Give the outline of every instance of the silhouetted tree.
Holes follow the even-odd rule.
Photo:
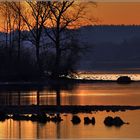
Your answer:
[[[6,42],[6,47],[7,47],[11,48],[9,50],[9,55],[10,59],[9,60],[13,59],[12,58],[12,46],[13,48],[12,39],[12,31],[15,29],[13,29],[15,22],[14,14],[9,4],[11,3],[9,2],[2,2],[1,1],[0,6],[1,13],[4,19],[4,30],[6,33],[6,40],[5,38]]]
[[[36,54],[37,66],[39,71],[39,75],[42,75],[43,71],[40,57],[40,47],[41,47],[40,43],[43,30],[43,27],[46,22],[47,18],[48,18],[49,12],[48,2],[42,1],[27,1],[28,7],[26,12],[23,13],[25,14],[21,14],[21,16],[23,20],[26,24],[33,38],[33,40],[31,40],[34,45],[35,45],[36,49]],[[18,9],[17,7],[16,11],[18,12],[19,7]]]
[[[24,29],[25,24],[24,23],[21,15],[23,14],[23,10],[24,6],[23,8],[23,3],[19,2],[21,1],[17,2],[12,2],[14,1],[10,2],[9,3],[9,7],[13,10],[11,11],[15,14],[13,14],[15,19],[15,22],[16,26],[14,27],[15,33],[17,29],[18,34],[19,35],[15,37],[17,37],[16,40],[18,42],[17,45],[17,58],[18,70],[20,70],[20,66],[21,52],[20,53],[21,49],[21,35],[23,34],[21,34],[23,27]]]
[[[62,54],[63,52],[66,53],[68,49],[69,50],[71,49],[70,45],[65,45],[66,43],[68,44],[72,41],[71,38],[72,35],[68,34],[70,33],[68,29],[69,28],[73,28],[79,24],[80,26],[80,21],[78,24],[78,20],[85,17],[85,5],[82,3],[77,3],[73,0],[72,1],[68,1],[62,0],[64,1],[49,1],[49,7],[51,11],[49,15],[50,24],[51,30],[45,30],[48,36],[52,41],[54,45],[55,51],[55,60],[52,75],[53,77],[58,78],[62,73],[61,74],[62,70],[61,64],[62,60]],[[66,42],[70,42],[68,43]],[[80,50],[80,47],[79,48]]]
[[[12,2],[1,2],[0,7],[4,19],[4,30],[6,33],[6,40],[4,45],[2,45],[7,47],[0,49],[2,53],[0,57],[4,58],[5,62],[3,69],[7,69],[7,74],[10,68],[12,68],[11,74],[16,75],[20,68],[20,74],[28,74],[27,70],[29,70],[29,73],[33,70],[35,63],[37,67],[36,70],[39,72],[35,73],[39,76],[43,76],[41,75],[44,74],[44,68],[46,68],[46,71],[51,73],[53,77],[57,78],[63,75],[64,76],[70,75],[74,71],[74,67],[80,55],[79,55],[84,48],[80,46],[75,37],[76,37],[74,28],[81,25],[80,19],[86,18],[85,11],[86,7],[84,3],[80,3],[73,0],[69,1],[61,0],[63,1],[40,1],[34,0],[36,1]],[[33,62],[31,58],[27,52],[22,51],[21,47],[22,35],[26,31],[22,32],[23,28],[28,30],[26,38],[26,40],[28,36],[28,41],[32,41],[32,46],[35,46],[35,53],[36,63]],[[9,58],[14,57],[8,61],[5,56],[7,51],[9,52]],[[13,68],[9,65],[12,59]],[[34,53],[30,52],[30,56]],[[26,69],[24,65],[28,67]],[[16,39],[13,41],[14,37]],[[29,66],[31,63],[31,67]]]

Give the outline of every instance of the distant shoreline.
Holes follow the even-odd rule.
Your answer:
[[[13,91],[20,90],[29,90],[27,89],[31,90],[34,89],[32,90],[37,90],[41,89],[41,91],[44,87],[48,87],[47,86],[52,88],[56,86],[60,86],[60,90],[62,85],[62,87],[69,85],[84,84],[104,83],[110,83],[123,84],[140,83],[140,80],[138,81],[131,80],[129,83],[118,83],[117,80],[96,80],[80,79],[74,79],[62,78],[60,79],[51,79],[43,80],[45,79],[39,80],[22,81],[4,81],[0,82],[0,91],[7,91],[11,90],[9,91],[15,90]]]
[[[54,82],[55,83],[60,83],[58,82],[63,83],[63,82],[66,83],[64,82],[77,83],[89,83],[104,82],[117,82],[117,80],[107,80],[99,79],[101,80],[97,79],[82,79],[66,78],[60,78],[56,79],[50,78],[47,79],[43,78],[43,79],[23,80],[13,80],[7,81],[9,80],[5,81],[7,80],[3,81],[0,81],[0,86],[5,85],[14,85],[18,84],[17,85],[23,84],[27,85],[25,84],[44,84],[49,83],[47,84],[52,83]],[[131,82],[140,82],[140,80],[131,80]]]

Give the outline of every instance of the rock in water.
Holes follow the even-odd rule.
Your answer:
[[[94,126],[95,124],[95,119],[96,118],[92,117],[91,122]]]
[[[122,126],[124,123],[124,121],[119,117],[115,117],[113,121],[114,125],[118,127]]]
[[[110,116],[109,116],[105,118],[104,123],[106,126],[112,126],[113,125],[113,121],[114,119]]]
[[[121,83],[124,84],[128,84],[132,82],[131,78],[127,76],[120,76],[117,80],[117,82],[121,84]]]
[[[77,116],[73,116],[71,121],[72,121],[73,124],[79,124],[81,121],[79,117]]]
[[[91,121],[89,117],[84,117],[84,124],[88,125],[89,123],[90,125]]]
[[[106,126],[111,126],[115,125],[113,126],[119,127],[123,125],[124,124],[126,124],[121,118],[117,116],[118,117],[113,118],[109,116],[105,118],[104,123]]]
[[[63,121],[61,117],[59,116],[54,116],[56,117],[52,117],[51,120],[52,121],[56,123]]]

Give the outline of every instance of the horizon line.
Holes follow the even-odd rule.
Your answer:
[[[130,26],[133,27],[140,27],[140,24],[97,24],[93,25],[83,25],[79,27],[75,28],[68,28],[68,30],[74,30],[79,29],[83,27],[91,27],[104,26],[111,26],[109,27],[114,26],[116,26],[121,27],[119,26],[126,27]],[[4,33],[4,31],[0,30],[0,33]],[[23,31],[29,31],[26,29],[24,30],[20,30]],[[16,29],[17,30],[12,30],[14,31],[18,30]],[[48,27],[48,28],[52,29],[49,27]]]

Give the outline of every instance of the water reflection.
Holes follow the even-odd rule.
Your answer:
[[[49,122],[45,124],[37,123],[39,122],[23,121],[14,121],[10,119],[7,120],[3,122],[0,122],[0,138],[3,139],[8,139],[13,138],[22,139],[26,138],[31,139],[37,139],[58,138],[101,138],[99,137],[106,138],[111,137],[111,138],[115,137],[120,138],[139,138],[140,136],[139,132],[140,126],[140,121],[139,117],[140,115],[140,111],[136,110],[138,111],[131,111],[114,113],[110,112],[109,113],[103,112],[98,112],[95,114],[78,114],[78,115],[81,119],[81,123],[77,125],[73,125],[71,121],[70,121],[72,117],[72,114],[67,114],[67,117],[62,114],[60,114],[63,119],[62,123],[57,123]],[[119,128],[114,127],[106,127],[103,122],[105,117],[109,115],[113,117],[118,116],[119,116],[124,120],[130,122],[130,124],[128,125],[123,125],[123,126]],[[92,117],[94,116],[96,120],[96,124],[94,125],[90,124],[88,125],[84,125],[84,121],[83,120],[85,116]]]
[[[135,111],[119,112],[115,113],[109,112],[110,113],[104,112],[97,112],[93,114],[78,114],[82,120],[79,125],[73,125],[71,122],[72,114],[68,114],[66,115],[57,113],[57,116],[61,116],[63,120],[61,123],[48,122],[44,124],[38,122],[26,121],[16,121],[9,119],[3,122],[0,122],[0,139],[8,139],[12,138],[23,139],[36,139],[59,138],[101,138],[99,137],[106,138],[110,137],[127,138],[139,138],[140,136],[139,132],[140,126],[140,120],[139,118],[140,114],[140,110]],[[36,88],[31,90],[24,90],[20,89],[16,90],[0,91],[0,105],[33,105],[31,104],[38,105],[87,105],[140,105],[140,83],[134,83],[127,85],[121,85],[114,83],[95,83],[89,84],[71,84],[70,85],[64,84],[56,84],[48,85],[40,89]],[[120,128],[113,127],[109,128],[105,126],[103,122],[105,118],[110,115],[111,117],[119,116],[125,121],[130,123],[130,125],[125,125]],[[96,125],[84,125],[83,120],[85,116],[92,117],[94,116],[96,120]]]
[[[20,139],[25,138],[35,139],[46,138],[61,138],[61,136],[60,132],[62,125],[60,128],[60,124],[50,123],[46,124],[36,123],[38,122],[24,121],[14,121],[10,119],[4,122],[0,122],[0,128],[1,132],[0,134],[0,138],[8,138],[6,139],[16,138]]]
[[[29,90],[24,91],[20,90],[16,91],[1,91],[0,94],[0,105],[59,105],[57,106],[64,105],[140,105],[140,83],[138,82],[139,83],[134,83],[127,85],[120,85],[116,83],[88,83],[84,84],[58,85],[45,86],[42,91],[38,89],[34,90]]]

